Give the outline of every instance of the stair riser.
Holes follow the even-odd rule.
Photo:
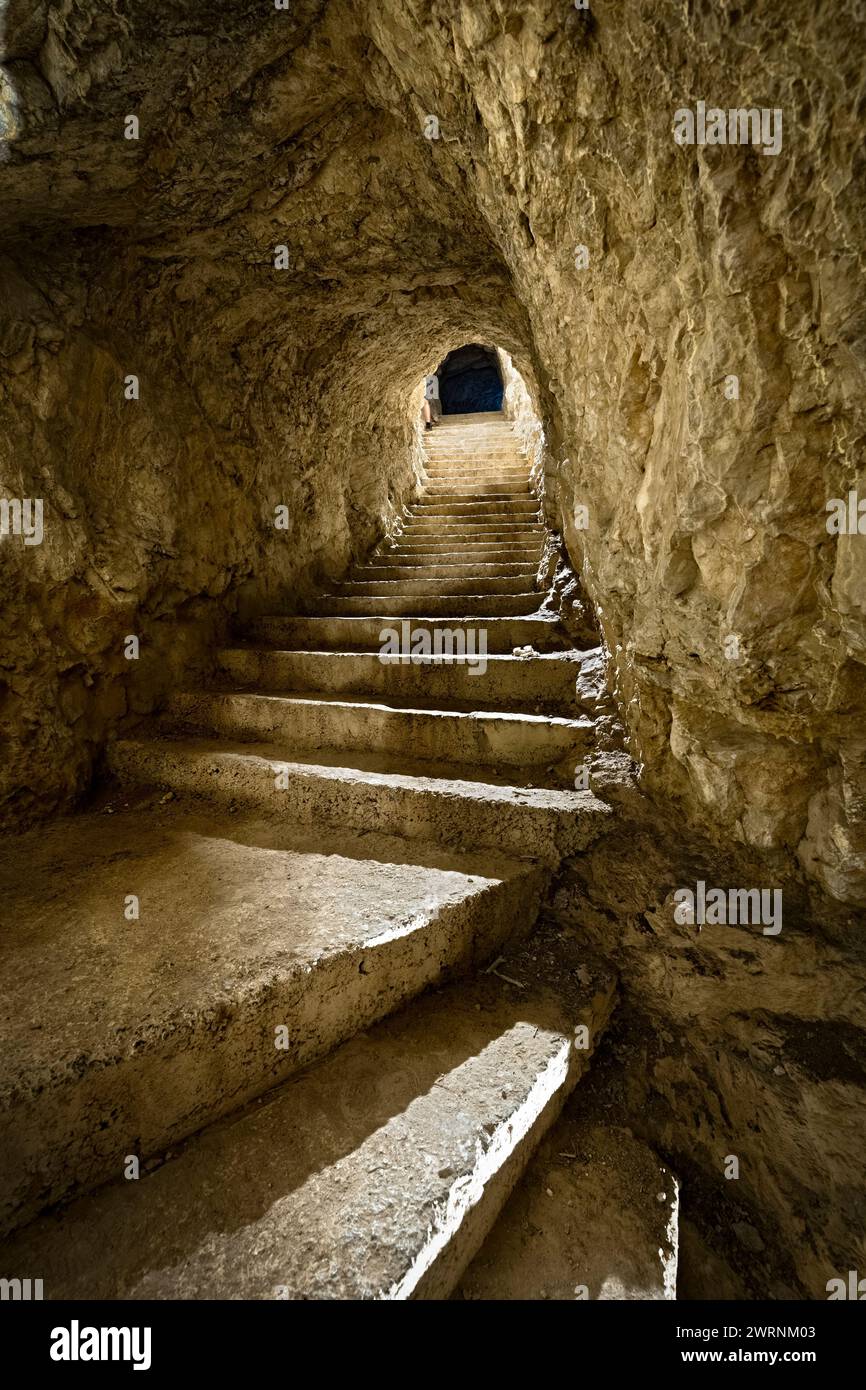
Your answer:
[[[454,537],[440,534],[433,536],[415,535],[413,531],[402,532],[388,547],[383,546],[372,559],[374,563],[381,563],[404,553],[413,555],[426,553],[436,557],[454,555],[458,557],[469,556],[489,557],[489,561],[520,559],[525,555],[539,556],[543,550],[543,541],[539,534],[530,532],[521,536],[512,532],[507,540],[466,535]]]
[[[476,597],[438,597],[388,598],[386,616],[427,618],[444,617],[514,617],[534,614],[540,606],[542,595],[533,593],[524,595],[495,595]],[[332,616],[370,616],[371,610],[386,613],[383,603],[369,597],[337,598],[324,598],[316,607],[318,614]]]
[[[543,540],[542,528],[517,522],[505,525],[488,525],[476,527],[462,523],[444,521],[441,525],[430,522],[409,525],[399,536],[400,543],[411,545],[437,543],[451,547],[474,543],[541,544]]]
[[[382,642],[380,635],[382,627],[388,624],[387,617],[299,617],[265,616],[251,623],[246,634],[249,640],[273,643],[281,648],[307,651],[348,650],[361,651],[378,651]],[[549,619],[540,619],[500,617],[484,623],[489,653],[510,653],[517,647],[532,646],[537,651],[565,650],[569,644],[558,623]],[[455,618],[446,625],[452,630],[477,630],[478,623],[472,619]],[[438,624],[426,622],[423,618],[413,621],[413,630],[425,629],[434,638]]]
[[[536,570],[532,569],[512,577],[492,578],[479,575],[466,579],[451,579],[440,576],[396,579],[390,578],[369,581],[353,580],[347,581],[339,587],[338,593],[344,597],[367,596],[376,600],[378,604],[389,601],[390,594],[400,597],[429,594],[434,595],[444,593],[456,595],[505,595],[526,593],[531,590],[535,582]]]
[[[324,702],[294,703],[275,697],[212,692],[173,694],[163,724],[167,730],[281,743],[289,750],[327,749],[378,753],[418,760],[465,764],[475,767],[500,765],[522,767],[557,764],[567,759],[577,764],[586,750],[592,726],[558,722],[554,719],[531,720],[494,714],[467,715],[449,712],[394,710],[374,705],[340,706]]]
[[[533,519],[538,517],[539,505],[536,500],[530,499],[525,502],[520,500],[495,502],[443,502],[419,503],[414,506],[411,513],[413,518],[424,519],[435,517],[450,517],[458,519],[478,518],[489,523],[500,520]]]
[[[453,486],[448,483],[438,486],[428,486],[423,495],[423,502],[435,504],[476,502],[482,505],[490,505],[502,503],[519,503],[538,502],[530,493],[528,485],[522,487],[510,485],[489,485],[485,487],[469,484],[465,486]]]
[[[447,578],[450,570],[453,577],[469,577],[463,571],[484,574],[484,566],[495,567],[495,572],[502,573],[501,567],[496,563],[495,553],[468,553],[464,549],[455,547],[449,550],[436,551],[410,550],[393,553],[377,558],[376,568],[382,571],[381,577],[398,577],[393,570],[414,570],[421,566],[429,569],[431,578],[438,573]],[[533,551],[510,551],[510,563],[514,571],[537,574],[542,557],[541,549]],[[505,574],[512,573],[507,568]]]
[[[502,498],[517,500],[531,496],[528,479],[505,479],[493,481],[445,479],[431,479],[424,493],[424,501],[457,501],[498,499]]]
[[[381,659],[379,654],[295,652],[237,649],[220,652],[219,669],[227,681],[269,693],[296,691],[319,692],[359,699],[380,697],[393,701],[473,702],[481,709],[507,708],[530,709],[540,702],[572,718],[578,713],[575,686],[578,664],[569,660],[531,659],[505,660],[491,656],[485,658],[487,633],[472,633],[472,650],[480,657],[453,661],[409,661]],[[445,638],[447,651],[456,648],[453,640]]]
[[[526,457],[517,445],[513,437],[487,441],[480,447],[476,446],[473,441],[438,437],[434,435],[425,439],[425,452],[431,461],[470,459],[482,466],[489,466],[499,461],[526,466]]]
[[[375,557],[375,564],[386,564],[393,560],[397,563],[423,563],[422,556],[430,557],[427,563],[438,564],[468,564],[476,560],[482,564],[496,563],[499,559],[504,560],[507,551],[507,563],[524,563],[527,568],[536,569],[543,553],[542,547],[536,543],[524,541],[513,543],[503,539],[487,542],[468,542],[458,536],[435,539],[431,537],[420,537],[417,541],[405,542],[380,556]]]
[[[471,472],[459,469],[443,470],[427,471],[429,489],[460,492],[469,491],[479,491],[486,494],[490,489],[494,492],[512,492],[524,495],[530,490],[530,476],[524,471]]]
[[[538,567],[537,561],[529,562],[498,563],[494,562],[458,563],[439,562],[420,559],[416,561],[396,561],[359,566],[352,574],[352,582],[376,583],[381,581],[428,580],[434,582],[456,579],[471,581],[475,579],[514,578],[519,577],[524,583],[520,586],[523,592],[533,586]]]
[[[458,534],[467,540],[486,540],[496,536],[509,537],[522,534],[541,540],[545,534],[544,525],[535,515],[493,514],[485,516],[470,516],[426,515],[417,513],[405,518],[401,536],[413,538],[417,536],[430,535],[444,537],[450,534]]]

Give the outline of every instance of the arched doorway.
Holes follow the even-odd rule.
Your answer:
[[[439,390],[443,415],[498,411],[502,409],[503,383],[495,349],[479,344],[469,344],[450,352],[438,368]]]

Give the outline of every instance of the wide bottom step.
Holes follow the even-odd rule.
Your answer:
[[[428,996],[315,1065],[244,1113],[204,1131],[156,1171],[134,1183],[120,1181],[23,1231],[4,1251],[5,1273],[38,1268],[47,1299],[399,1299],[447,1297],[490,1229],[536,1146],[585,1068],[613,1007],[614,983],[601,968],[585,969],[585,985],[554,986],[537,963],[544,944],[510,952],[496,972]]]

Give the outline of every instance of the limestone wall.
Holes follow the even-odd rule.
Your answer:
[[[40,487],[51,523],[39,555],[4,546],[3,729],[12,752],[3,765],[12,812],[55,805],[84,786],[102,738],[179,674],[187,676],[236,608],[299,599],[392,524],[413,487],[414,389],[450,348],[478,339],[498,344],[532,385],[550,452],[545,501],[591,594],[615,667],[613,681],[648,787],[720,836],[789,852],[838,898],[866,902],[864,537],[827,534],[825,503],[863,485],[862,167],[860,129],[860,22],[851,7],[768,0],[750,9],[599,0],[586,12],[554,0],[300,2],[273,15],[240,0],[211,13],[178,0],[119,17],[104,0],[6,9],[2,115],[8,143],[0,171],[7,264],[0,384],[4,488]],[[678,145],[673,113],[701,102],[783,111],[782,148]],[[142,631],[154,664],[132,677],[117,654],[124,631]],[[293,529],[282,547],[265,520],[274,495],[286,493]],[[124,404],[119,384],[139,366],[141,401]],[[140,117],[139,139],[123,138],[128,113]],[[287,246],[288,270],[274,269],[274,246]],[[573,524],[578,504],[590,511],[586,532]]]

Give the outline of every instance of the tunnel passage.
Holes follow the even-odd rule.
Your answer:
[[[502,408],[503,384],[495,351],[491,348],[478,344],[470,344],[449,353],[437,370],[443,415],[497,411]]]
[[[841,104],[862,85],[856,15],[792,0],[745,7],[593,3],[591,13],[548,0],[439,0],[437,6],[321,0],[281,10],[245,1],[118,8],[109,0],[0,3],[0,186],[3,202],[0,326],[0,468],[7,510],[44,500],[44,540],[0,536],[4,601],[0,615],[0,808],[10,826],[70,805],[89,790],[105,752],[206,674],[250,620],[289,646],[282,620],[343,581],[329,662],[305,625],[304,652],[263,659],[284,699],[286,675],[338,667],[411,682],[422,668],[381,665],[370,602],[383,594],[423,622],[446,577],[463,613],[479,576],[504,636],[490,670],[549,695],[550,653],[529,646],[544,628],[512,610],[538,557],[538,535],[497,438],[507,426],[487,402],[454,399],[464,352],[464,383],[480,384],[487,344],[497,343],[521,367],[539,424],[522,416],[504,365],[506,419],[538,450],[531,472],[549,529],[541,562],[560,572],[553,601],[572,614],[576,573],[599,615],[606,650],[584,660],[571,686],[594,717],[608,670],[655,811],[634,795],[626,760],[585,768],[591,797],[607,773],[611,807],[592,857],[571,856],[556,908],[622,976],[634,1066],[622,1091],[671,1155],[706,1184],[708,1214],[725,1188],[754,1209],[745,1228],[792,1266],[775,1286],[823,1290],[828,1270],[854,1268],[856,1108],[784,1051],[791,1026],[833,1028],[861,978],[836,945],[856,936],[845,904],[866,904],[865,571],[859,526],[831,532],[825,506],[861,490],[864,340],[856,293],[862,237],[861,132]],[[691,883],[775,891],[784,878],[796,930],[772,937],[691,931],[673,918],[672,892]],[[452,797],[407,787],[405,765],[367,787],[324,766],[314,798],[304,769],[296,775],[302,806],[356,806],[388,830],[453,816]],[[747,102],[758,92],[785,109],[785,150],[678,143],[673,118],[680,100]],[[265,761],[216,764],[203,752],[200,787],[245,785],[286,805]],[[372,727],[374,700],[285,704],[265,697],[256,708]],[[421,432],[421,378],[441,364],[444,428]],[[718,1162],[745,1140],[751,1152],[740,1183],[726,1183]],[[467,430],[490,430],[492,478],[479,471]],[[819,898],[813,934],[796,902],[806,890],[833,894],[841,912]],[[410,686],[402,729],[437,724]],[[659,826],[683,827],[684,863],[658,848]],[[491,526],[477,486],[488,487],[515,519]],[[495,817],[527,810],[496,785],[489,796]],[[555,821],[557,787],[540,789],[539,829]],[[473,748],[478,722],[457,708],[449,724]],[[376,544],[400,535],[391,554],[358,579]],[[395,713],[383,706],[377,717],[393,758]],[[337,645],[368,621],[369,650]],[[526,738],[548,739],[533,708],[521,725]],[[781,18],[809,41],[784,45],[775,32]],[[466,700],[481,703],[480,676],[467,675]],[[693,851],[692,819],[705,826],[707,848]],[[178,768],[177,740],[169,740],[164,768]],[[649,818],[641,839],[624,818]],[[827,1187],[851,1196],[827,1208]]]

